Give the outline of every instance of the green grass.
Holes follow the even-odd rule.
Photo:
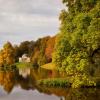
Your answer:
[[[47,63],[49,64],[46,64],[39,67],[49,70],[55,70],[56,68],[55,64],[51,63]]]
[[[15,64],[18,69],[22,68],[26,68],[30,67],[31,69],[32,65],[33,64],[26,62],[21,62],[19,63],[15,63]]]
[[[71,85],[66,79],[58,78],[50,79],[52,78],[48,79],[43,79],[38,81],[37,84],[44,86],[51,87],[70,87]]]

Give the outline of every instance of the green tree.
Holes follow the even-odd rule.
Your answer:
[[[61,22],[60,31],[57,37],[55,49],[55,51],[53,55],[53,61],[57,66],[57,67],[60,71],[62,70],[66,71],[66,74],[72,76],[73,88],[74,86],[76,87],[83,84],[83,83],[95,85],[93,78],[92,77],[97,69],[97,65],[100,66],[96,63],[99,63],[99,61],[97,58],[95,62],[94,59],[94,58],[96,54],[100,54],[99,52],[100,48],[100,1],[98,0],[63,0],[63,3],[67,5],[66,6],[67,10],[62,10],[62,11],[59,18]],[[82,78],[83,77],[85,78]]]

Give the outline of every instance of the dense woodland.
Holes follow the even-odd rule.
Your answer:
[[[57,39],[55,50],[53,57],[53,62],[55,63],[59,70],[67,71],[66,72],[66,74],[72,78],[72,86],[75,87],[79,86],[83,84],[91,85],[95,84],[98,79],[96,78],[100,77],[100,0],[63,0],[63,2],[68,8],[68,10],[62,10],[62,11],[59,18],[61,22],[60,31],[58,36]]]
[[[67,5],[66,6],[66,9],[62,10],[60,14],[59,19],[61,22],[59,32],[56,36],[52,37],[46,36],[48,37],[41,38],[36,41],[26,41],[22,42],[18,47],[18,45],[12,46],[13,45],[9,42],[8,42],[4,45],[2,50],[0,52],[0,66],[2,67],[9,66],[15,63],[16,62],[18,62],[18,58],[22,56],[22,55],[26,53],[30,58],[31,56],[31,61],[33,65],[38,67],[40,66],[51,62],[55,64],[57,70],[61,72],[63,71],[66,72],[66,77],[71,77],[70,80],[72,84],[72,87],[79,87],[85,84],[87,86],[95,86],[99,84],[100,82],[100,0],[63,0],[63,4]]]
[[[42,65],[48,63],[52,62],[52,54],[54,50],[54,48],[55,40],[56,36],[52,37],[48,36],[47,37],[41,38],[36,41],[25,41],[23,42],[19,45],[14,45],[14,46],[9,42],[8,41],[5,45],[4,43],[3,49],[0,52],[0,66],[3,67],[12,65],[17,62],[19,62],[19,56],[20,58],[23,54],[27,54],[31,59],[32,64],[35,66],[37,66],[37,67]]]

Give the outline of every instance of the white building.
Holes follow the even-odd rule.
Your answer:
[[[30,62],[30,57],[27,56],[27,54],[23,54],[22,57],[19,58],[19,62]]]

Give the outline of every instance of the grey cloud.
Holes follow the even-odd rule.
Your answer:
[[[57,14],[61,6],[62,6],[60,1],[58,0],[0,0],[0,11],[9,12],[13,13],[12,12],[16,13],[14,12],[19,13],[32,13],[41,14],[39,13],[44,14],[52,14],[50,15],[55,14]]]
[[[58,14],[59,16],[60,11],[63,7],[61,1],[59,0],[0,0],[0,47],[2,46],[4,42],[9,41],[11,41],[13,43],[18,43],[25,40],[30,40],[35,39],[35,40],[40,37],[48,35],[53,35],[58,31],[59,25]]]

